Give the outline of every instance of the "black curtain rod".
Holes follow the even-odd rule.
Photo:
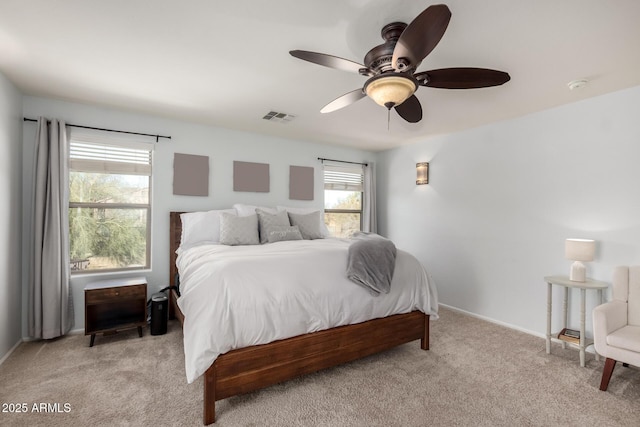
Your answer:
[[[342,163],[352,164],[356,164],[366,166],[368,166],[368,163],[363,163],[347,161],[338,160],[325,158],[318,157],[318,160],[322,161],[323,163],[326,159],[326,161],[330,161]]]
[[[159,138],[171,139],[171,136],[154,135],[152,134],[134,132],[102,128],[93,127],[71,124],[66,122],[66,126],[87,129],[103,131],[130,134],[135,135],[155,137],[157,143],[159,140]],[[37,119],[26,118],[22,118],[26,122],[37,122]]]

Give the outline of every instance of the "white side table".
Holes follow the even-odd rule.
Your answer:
[[[585,316],[586,294],[586,290],[597,290],[599,294],[599,300],[601,305],[603,302],[603,290],[608,288],[608,283],[587,278],[585,282],[577,282],[569,280],[569,276],[547,276],[543,278],[547,283],[548,288],[547,303],[547,318],[546,351],[550,355],[552,340],[561,342],[565,349],[567,344],[571,347],[578,348],[580,352],[580,366],[585,367],[585,349],[594,343],[592,339],[586,339],[585,332]],[[580,289],[581,296],[580,307],[580,339],[579,344],[575,344],[562,340],[558,339],[558,333],[552,334],[551,329],[552,299],[552,285],[564,286],[563,316],[562,321],[563,328],[567,327],[568,318],[567,307],[569,292],[569,288],[576,288]],[[596,351],[596,360],[599,360],[599,356]]]

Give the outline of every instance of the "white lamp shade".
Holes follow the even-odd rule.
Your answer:
[[[585,261],[583,262],[593,261],[595,253],[595,241],[587,239],[566,239],[565,246],[565,258],[569,260],[578,261]]]

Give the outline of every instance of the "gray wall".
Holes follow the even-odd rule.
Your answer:
[[[21,173],[22,159],[21,155],[22,131],[22,96],[16,88],[0,72],[0,218],[0,279],[0,361],[21,339],[21,285],[22,281],[21,272],[21,239],[20,230],[22,226],[21,189]]]
[[[564,240],[571,237],[596,239],[597,243],[596,259],[587,266],[588,276],[609,282],[615,265],[640,264],[640,119],[640,86],[615,93],[463,132],[431,138],[419,143],[379,153],[378,202],[381,232],[395,241],[398,246],[415,254],[426,266],[436,281],[441,303],[540,335],[545,332],[546,294],[545,275],[568,274],[570,261],[564,259]],[[415,162],[430,161],[430,183],[424,186],[415,186]],[[559,328],[561,291],[556,289],[554,297],[555,330]],[[595,302],[594,292],[587,299],[587,329],[591,330],[591,310]],[[577,307],[580,296],[576,293],[572,299],[573,325],[577,328]]]
[[[169,211],[205,210],[230,207],[235,203],[256,204],[266,206],[284,205],[293,206],[323,206],[323,190],[322,169],[317,157],[323,157],[357,161],[371,161],[376,158],[374,153],[300,141],[290,140],[200,125],[97,107],[42,98],[24,97],[24,117],[36,118],[41,115],[63,119],[70,123],[173,136],[171,140],[160,140],[154,152],[152,192],[153,196],[152,219],[152,269],[144,272],[150,285],[147,292],[152,293],[168,285],[169,265]],[[173,156],[174,152],[209,156],[210,175],[209,197],[174,196],[172,191],[173,173]],[[234,192],[232,186],[233,160],[264,163],[270,164],[270,193]],[[289,200],[289,165],[315,167],[315,200],[307,202]],[[140,275],[140,273],[126,274],[97,274],[74,276],[71,283],[75,309],[75,329],[84,329],[84,300],[83,287],[89,281]],[[32,162],[36,126],[32,123],[24,125],[24,196],[23,200],[25,217],[31,213],[31,176],[33,168]],[[26,287],[25,283],[23,302],[25,306],[23,318],[23,333],[26,337]],[[29,230],[24,228],[25,242],[30,242]]]

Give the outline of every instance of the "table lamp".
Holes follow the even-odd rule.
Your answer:
[[[588,262],[594,260],[595,248],[595,241],[587,239],[577,239],[572,238],[566,239],[565,246],[565,258],[574,261],[571,268],[569,280],[577,282],[585,282],[586,276],[586,266],[581,262]]]

